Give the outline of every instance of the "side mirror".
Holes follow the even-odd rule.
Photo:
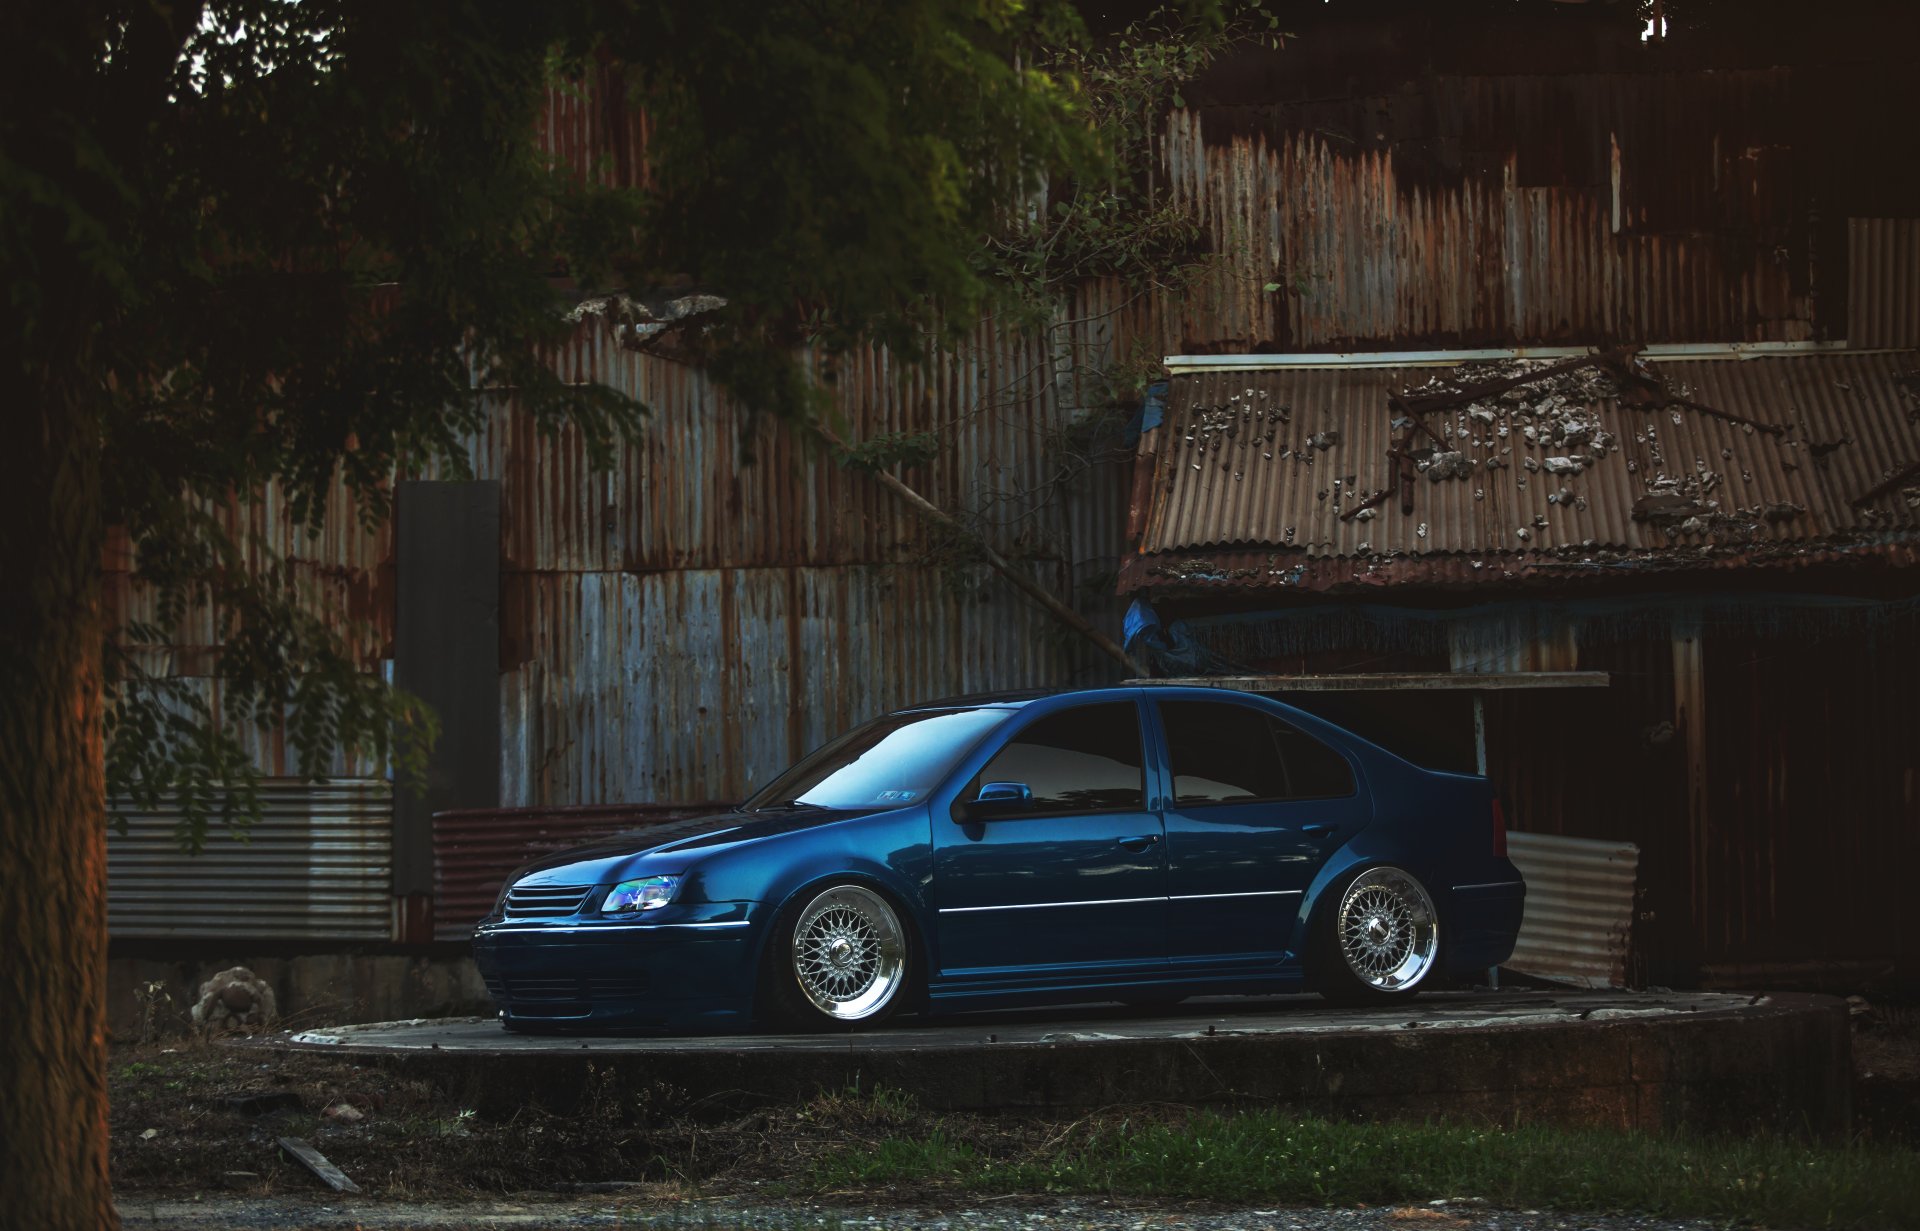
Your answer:
[[[955,809],[956,819],[963,822],[978,821],[1019,811],[1032,804],[1032,792],[1028,784],[1017,782],[991,782],[983,785],[973,800],[959,802]]]

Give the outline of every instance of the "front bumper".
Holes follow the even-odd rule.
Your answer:
[[[723,1032],[750,1026],[758,930],[748,918],[721,921],[666,923],[559,921],[548,923],[517,923],[511,920],[483,923],[472,939],[475,962],[507,1028],[530,1031],[580,1031]]]

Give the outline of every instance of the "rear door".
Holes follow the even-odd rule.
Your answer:
[[[1280,961],[1289,946],[1304,892],[1332,850],[1366,821],[1368,809],[1347,756],[1262,708],[1230,700],[1165,700],[1155,702],[1166,751],[1170,790],[1164,818],[1168,852],[1169,956],[1175,967],[1269,965]]]
[[[958,821],[937,813],[932,821],[939,960],[943,978],[997,982],[1092,982],[1165,969],[1166,857],[1161,818],[1146,806],[1141,707],[1129,700],[1082,705],[1040,716],[1019,727],[959,798],[971,800],[984,783],[1018,783],[1032,793],[1028,803],[985,820]]]

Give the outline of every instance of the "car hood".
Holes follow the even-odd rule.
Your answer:
[[[844,820],[861,812],[808,810],[757,814],[738,811],[681,819],[613,836],[593,844],[552,853],[521,867],[509,879],[509,883],[556,884],[601,884],[655,872],[678,872],[695,860],[723,849]]]

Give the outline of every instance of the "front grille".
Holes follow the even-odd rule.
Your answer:
[[[508,976],[495,973],[486,979],[487,988],[497,1003],[519,1015],[536,1016],[586,1016],[595,1003],[641,997],[646,991],[648,982],[645,974],[568,976]]]
[[[586,900],[593,886],[568,885],[517,885],[508,890],[505,912],[509,917],[532,918],[559,918],[577,914]]]

